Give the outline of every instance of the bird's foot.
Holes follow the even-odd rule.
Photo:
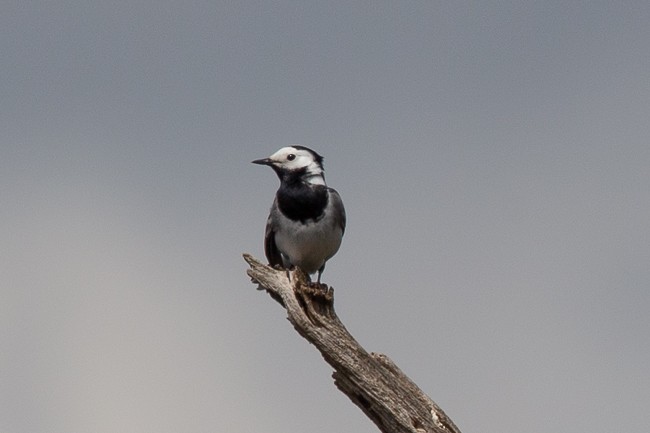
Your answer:
[[[327,291],[329,288],[329,286],[323,283],[309,281],[308,283],[310,287],[324,291]]]
[[[331,302],[333,298],[333,288],[332,288],[326,284],[318,282],[309,282],[308,285],[314,297],[321,298],[326,301]]]

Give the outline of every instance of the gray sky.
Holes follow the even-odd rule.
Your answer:
[[[374,425],[335,388],[321,356],[293,331],[280,307],[248,282],[242,251],[261,257],[265,219],[278,182],[272,171],[249,163],[291,143],[308,145],[326,157],[327,181],[342,194],[348,213],[348,227],[340,253],[329,262],[323,280],[336,288],[336,309],[349,330],[368,350],[386,353],[454,419],[463,432],[646,432],[650,402],[650,78],[650,4],[646,2],[507,2],[377,1],[371,2],[19,1],[7,0],[0,7],[0,214],[0,433],[376,432]]]

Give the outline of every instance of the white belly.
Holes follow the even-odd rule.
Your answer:
[[[304,224],[290,220],[282,216],[283,221],[279,226],[285,230],[278,230],[275,235],[276,244],[286,262],[285,266],[291,265],[298,266],[304,271],[310,274],[317,272],[339,249],[342,237],[342,229],[330,218],[324,218],[316,222],[311,222]]]

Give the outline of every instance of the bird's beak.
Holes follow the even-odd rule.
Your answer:
[[[262,165],[272,165],[273,163],[273,161],[269,158],[262,158],[264,159],[260,159],[252,161],[252,163]]]

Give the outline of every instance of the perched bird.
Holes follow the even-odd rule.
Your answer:
[[[295,145],[282,148],[268,158],[252,161],[253,163],[270,166],[280,178],[280,185],[270,210],[265,233],[265,254],[271,266],[280,265],[287,269],[296,266],[308,274],[318,273],[319,284],[326,262],[339,250],[346,223],[346,216],[342,201],[337,191],[327,186],[324,178],[323,157],[314,151],[304,146]]]

